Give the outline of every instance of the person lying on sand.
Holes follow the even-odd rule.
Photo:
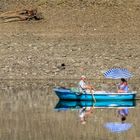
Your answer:
[[[31,9],[25,9],[14,11],[9,11],[1,14],[0,17],[2,19],[6,21],[4,22],[17,21],[32,20],[34,19],[35,20],[40,20],[42,17],[39,16],[37,12],[37,9],[33,9],[29,8]]]

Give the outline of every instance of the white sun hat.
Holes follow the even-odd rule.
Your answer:
[[[81,78],[86,78],[86,76],[84,75],[82,75]]]

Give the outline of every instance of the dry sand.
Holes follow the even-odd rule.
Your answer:
[[[20,7],[26,7],[25,5],[31,6],[36,6],[43,15],[45,20],[37,21],[32,21],[14,22],[4,23],[1,19],[0,21],[0,79],[22,79],[20,78],[46,79],[50,78],[52,79],[79,78],[83,73],[92,79],[96,79],[103,78],[102,73],[106,70],[113,67],[122,67],[127,68],[135,74],[134,78],[139,79],[140,77],[140,35],[140,0],[74,0],[69,1],[67,0],[45,0],[33,2],[32,0],[28,5],[28,0],[21,1],[11,0],[6,1],[2,0],[0,2],[0,13],[10,10],[14,10]],[[64,63],[65,67],[61,67]]]

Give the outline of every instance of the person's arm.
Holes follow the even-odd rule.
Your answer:
[[[118,89],[120,89],[121,83],[118,83],[117,86]]]

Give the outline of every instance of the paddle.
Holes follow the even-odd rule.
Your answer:
[[[92,97],[94,101],[95,103],[96,101],[93,91],[92,93],[93,87],[90,85],[89,84],[90,92],[92,95]],[[91,83],[89,81],[88,79],[88,83]]]
[[[95,103],[96,101],[96,100],[94,96],[94,93],[90,90],[91,95],[92,93],[92,97],[94,101]],[[83,89],[82,88],[83,94],[87,94],[87,92]]]
[[[89,80],[87,80],[89,84],[89,88],[91,95],[92,93],[92,99],[93,97],[94,102],[96,102],[96,100],[93,92],[92,92],[93,88],[90,84]]]
[[[93,88],[90,84],[89,86],[89,88],[91,95],[92,93],[92,97],[93,99],[95,103],[96,101],[93,91]]]
[[[94,94],[93,92],[92,96],[94,100],[95,103],[96,101]]]
[[[92,97],[94,101],[95,103],[96,101],[93,91],[92,93],[92,89],[91,91]]]

